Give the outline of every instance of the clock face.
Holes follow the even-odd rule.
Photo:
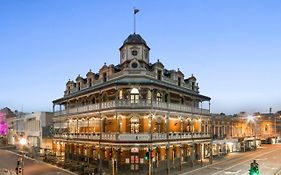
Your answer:
[[[138,52],[137,50],[132,50],[132,55],[135,56],[139,53]]]

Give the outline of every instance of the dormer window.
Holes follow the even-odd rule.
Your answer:
[[[81,88],[80,81],[78,84],[78,90],[82,89]]]
[[[88,79],[89,85],[90,88],[92,85],[92,79],[90,78]]]
[[[182,78],[178,77],[178,86],[181,86],[181,79]]]
[[[106,82],[107,80],[107,74],[105,73],[103,73],[103,82]]]
[[[160,80],[161,80],[162,76],[162,72],[163,71],[159,70],[157,72],[157,79]]]
[[[195,82],[192,82],[192,89],[194,92],[195,88]]]
[[[68,91],[68,95],[70,92],[70,86],[67,87]]]

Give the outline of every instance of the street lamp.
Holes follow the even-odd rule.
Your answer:
[[[19,141],[22,146],[23,146],[27,144],[27,142],[25,138],[21,138],[20,141]]]
[[[27,143],[27,140],[25,138],[21,138],[19,142],[22,147],[22,166],[21,164],[22,168],[21,174],[23,175],[24,173],[23,174],[24,164],[24,147]]]

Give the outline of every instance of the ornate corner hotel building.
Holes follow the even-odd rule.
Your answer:
[[[150,49],[144,39],[138,34],[133,33],[127,37],[120,49],[120,65],[105,65],[96,73],[89,71],[84,78],[79,75],[75,82],[69,80],[66,85],[66,89],[63,97],[52,101],[55,114],[54,123],[53,151],[65,157],[65,161],[73,160],[84,161],[101,168],[106,168],[114,174],[119,172],[140,173],[165,171],[169,173],[171,169],[179,170],[184,166],[191,166],[201,162],[211,156],[211,139],[210,98],[200,94],[197,80],[193,75],[186,79],[180,70],[167,70],[159,60],[152,65],[149,61],[149,55]],[[207,103],[208,109],[202,109],[202,103]]]

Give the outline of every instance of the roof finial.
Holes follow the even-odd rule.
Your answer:
[[[136,16],[135,18],[136,15],[139,11],[139,9],[136,9],[134,6],[134,35],[136,31]]]

